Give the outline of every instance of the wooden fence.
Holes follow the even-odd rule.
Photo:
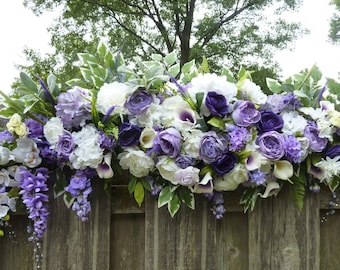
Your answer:
[[[138,208],[127,192],[126,186],[113,186],[113,194],[111,202],[102,190],[102,186],[98,184],[93,190],[98,201],[92,201],[92,211],[89,221],[84,223],[71,211],[67,210],[61,198],[51,203],[48,229],[43,241],[43,269],[52,270],[144,270],[267,270],[294,269],[309,270],[340,270],[340,238],[337,234],[340,227],[340,214],[327,215],[329,193],[311,194],[306,197],[304,208],[300,212],[287,191],[282,190],[278,197],[259,201],[254,211],[244,214],[242,207],[238,203],[240,194],[232,193],[225,197],[227,212],[223,220],[215,220],[209,210],[209,206],[205,200],[197,200],[195,212],[183,206],[174,218],[170,217],[166,208],[158,209],[155,198],[148,196],[142,208]],[[27,239],[26,227],[27,223],[25,216],[19,215],[12,217],[12,233],[0,239],[0,270],[34,270],[33,245]],[[323,216],[327,216],[328,221],[321,223],[320,221]]]

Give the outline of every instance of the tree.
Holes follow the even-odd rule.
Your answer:
[[[170,0],[24,0],[24,5],[38,15],[47,10],[61,9],[60,15],[55,24],[48,29],[52,34],[51,44],[55,49],[55,53],[43,58],[31,51],[26,51],[29,58],[35,58],[35,65],[41,67],[40,74],[45,74],[46,61],[49,65],[56,61],[51,68],[54,73],[62,74],[63,80],[73,76],[76,71],[73,64],[77,59],[76,53],[80,51],[91,51],[102,37],[110,47],[121,49],[126,58],[139,56],[145,59],[153,53],[164,55],[176,50],[180,57],[180,63],[183,64],[193,59],[200,61],[204,55],[212,68],[223,63],[230,67],[258,63],[260,58],[263,65],[273,66],[273,55],[276,50],[286,48],[302,32],[298,23],[288,23],[280,18],[280,14],[285,11],[297,9],[302,0]],[[275,16],[269,15],[269,9]]]
[[[331,3],[331,4],[335,6],[336,10],[336,11],[333,15],[330,22],[330,29],[329,34],[330,40],[334,43],[338,43],[340,40],[340,0],[332,0]]]

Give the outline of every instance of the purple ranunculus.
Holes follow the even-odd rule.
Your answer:
[[[136,145],[138,144],[141,133],[141,128],[137,126],[127,122],[124,122],[119,126],[118,141],[121,146],[131,146]]]
[[[152,102],[153,99],[151,94],[148,92],[144,90],[138,90],[128,97],[128,98],[124,105],[127,110],[131,113],[137,115],[144,114],[147,109]]]
[[[338,145],[331,146],[326,149],[324,153],[324,156],[332,158],[332,159],[336,157],[336,156],[340,156],[340,144],[336,144]]]
[[[178,156],[180,152],[181,144],[181,136],[179,132],[174,128],[169,128],[165,130],[160,132],[158,136],[159,143],[160,147],[165,154],[172,158],[174,158]]]
[[[235,165],[238,160],[237,156],[232,152],[226,152],[222,154],[222,155],[219,159],[211,164],[213,169],[216,174],[221,176],[229,172],[233,169]]]
[[[282,135],[276,131],[271,131],[263,133],[259,138],[258,141],[258,146],[259,144],[261,154],[271,160],[278,160],[284,156],[285,152]]]
[[[208,131],[210,132],[205,133],[202,138],[199,150],[199,155],[200,157],[205,163],[210,164],[220,159],[223,153],[227,151],[228,147],[227,146],[227,139],[222,136],[217,134],[213,131]]]
[[[73,140],[72,135],[69,131],[64,130],[63,135],[59,137],[58,144],[57,142],[56,148],[56,152],[60,155],[68,158],[69,156],[75,148],[75,144]]]
[[[240,102],[236,102],[234,106],[234,110],[232,114],[232,117],[236,125],[244,127],[247,127],[258,122],[261,118],[261,114],[260,113],[255,107],[253,103],[249,101],[238,101]]]
[[[210,91],[212,92],[208,92],[205,100],[205,104],[213,116],[223,117],[228,113],[228,109],[227,102],[225,96],[218,94],[214,91]]]
[[[326,148],[328,140],[326,139],[328,138],[321,138],[319,135],[319,131],[316,123],[312,121],[309,121],[304,130],[304,135],[309,141],[309,146],[312,151],[316,152],[320,152]]]
[[[261,118],[259,122],[257,124],[257,128],[260,133],[262,133],[275,130],[276,131],[280,131],[283,126],[283,120],[281,116],[273,112],[269,111],[264,111],[266,112],[261,112]]]

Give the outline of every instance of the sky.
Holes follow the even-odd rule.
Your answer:
[[[19,71],[15,68],[15,64],[25,64],[25,59],[22,52],[25,46],[38,50],[43,54],[53,51],[49,46],[50,35],[48,34],[47,29],[53,21],[53,14],[47,14],[37,17],[29,10],[24,7],[21,0],[4,0],[0,2],[0,34],[1,38],[0,45],[0,90],[6,92],[10,92],[10,86],[15,77],[19,77]],[[294,21],[300,21],[304,27],[310,29],[310,34],[296,41],[295,49],[293,51],[283,50],[276,55],[276,59],[280,64],[283,70],[282,75],[286,77],[302,70],[302,69],[309,68],[316,63],[326,77],[337,78],[340,71],[340,45],[334,46],[327,42],[327,37],[329,25],[329,20],[334,10],[334,7],[328,5],[328,0],[312,1],[308,0],[304,0],[304,4],[298,13],[288,14],[288,18]]]

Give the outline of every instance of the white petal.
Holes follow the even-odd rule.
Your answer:
[[[283,180],[287,180],[291,177],[293,176],[293,167],[291,163],[285,160],[279,160],[274,162],[274,169],[273,173],[276,178]]]

